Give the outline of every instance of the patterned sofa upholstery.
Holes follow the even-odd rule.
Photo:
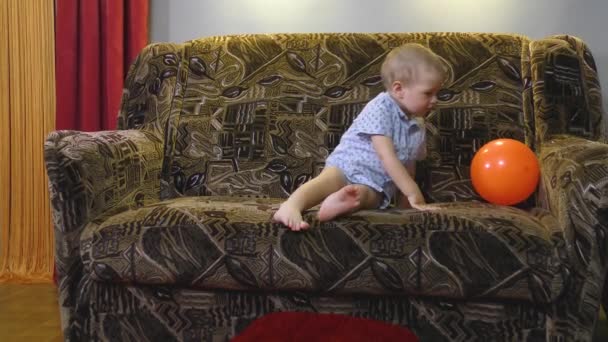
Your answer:
[[[392,34],[281,34],[208,37],[179,44],[152,44],[144,49],[129,70],[116,131],[93,132],[57,131],[49,135],[44,149],[54,215],[61,315],[66,340],[224,341],[238,333],[254,319],[269,312],[290,310],[339,313],[387,321],[409,327],[424,341],[471,341],[475,340],[560,341],[591,340],[604,290],[608,241],[608,146],[601,132],[602,103],[597,72],[591,52],[581,40],[568,35],[537,40],[510,34],[398,33]],[[439,95],[439,107],[426,119],[429,157],[418,169],[417,178],[428,201],[439,203],[443,210],[428,212],[394,209],[364,211],[326,223],[317,222],[314,209],[305,214],[313,229],[294,233],[269,220],[280,201],[322,169],[323,161],[367,101],[383,90],[378,68],[389,49],[407,42],[420,42],[437,52],[449,67],[449,78]],[[523,141],[537,153],[543,172],[537,193],[515,208],[485,204],[470,187],[469,164],[479,146],[499,136]]]

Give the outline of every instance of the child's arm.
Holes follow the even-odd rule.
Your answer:
[[[398,202],[397,204],[399,208],[404,209],[408,209],[412,208],[412,207],[406,195],[404,195],[400,190]],[[405,167],[408,173],[413,180],[415,180],[416,168],[416,161],[410,161],[405,164]]]
[[[374,149],[378,155],[384,168],[397,187],[408,200],[412,207],[421,210],[431,209],[432,207],[426,204],[418,186],[408,172],[404,165],[398,159],[391,139],[382,135],[373,135],[371,138]]]

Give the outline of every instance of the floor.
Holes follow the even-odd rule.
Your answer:
[[[36,284],[26,285],[1,283],[0,286],[0,341],[62,341],[56,289],[54,285],[50,284]]]
[[[62,341],[56,289],[53,284],[36,284],[30,285],[8,284],[0,284],[0,341]],[[605,314],[601,310],[601,317],[595,332],[594,341],[608,341],[608,322]]]

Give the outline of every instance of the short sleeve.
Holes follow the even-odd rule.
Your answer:
[[[393,134],[393,122],[391,114],[386,106],[380,101],[368,104],[363,110],[357,119],[357,134],[374,135],[383,135],[391,138]]]

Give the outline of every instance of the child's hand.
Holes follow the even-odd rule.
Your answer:
[[[433,205],[429,204],[426,203],[424,198],[420,192],[421,191],[416,191],[415,193],[409,196],[408,195],[408,200],[412,208],[414,208],[418,210],[437,210],[440,208]]]
[[[441,208],[433,204],[426,204],[426,203],[424,204],[412,205],[412,207],[418,210],[425,211],[427,211],[440,210]]]

